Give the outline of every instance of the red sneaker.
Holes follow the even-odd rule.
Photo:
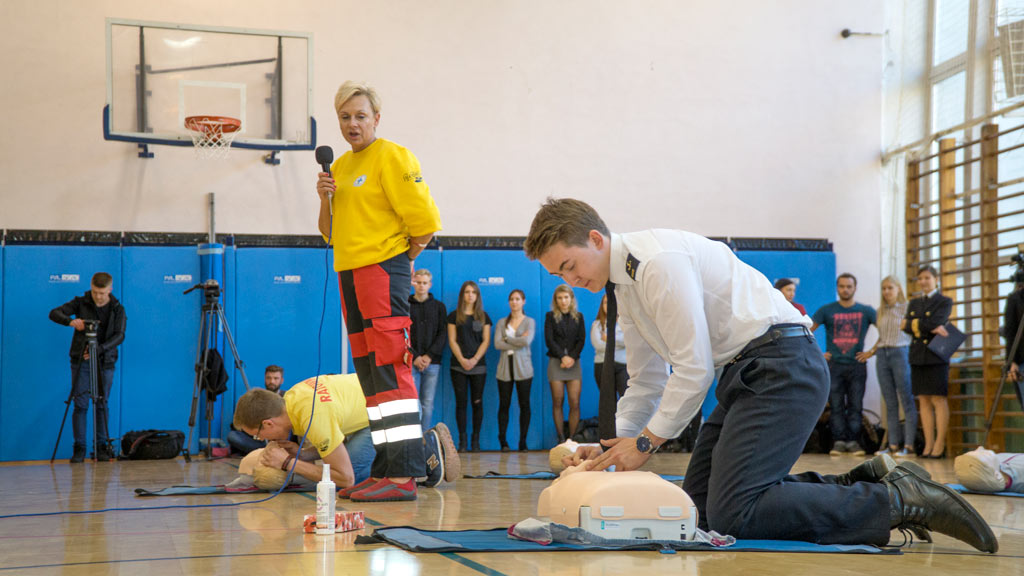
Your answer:
[[[371,486],[379,482],[379,479],[375,479],[371,477],[359,483],[341,490],[337,492],[338,498],[345,499],[349,499],[352,493]]]
[[[397,484],[386,478],[384,478],[372,486],[363,489],[350,494],[350,499],[354,502],[374,502],[397,501],[413,501],[417,499],[415,478],[401,484]]]

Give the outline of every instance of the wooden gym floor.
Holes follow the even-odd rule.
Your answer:
[[[109,512],[89,514],[0,519],[0,572],[75,575],[116,574],[168,575],[173,574],[385,574],[389,576],[503,574],[773,574],[895,574],[901,576],[951,574],[1024,575],[1024,498],[966,496],[990,523],[1000,542],[999,555],[985,555],[938,533],[934,544],[914,543],[897,556],[716,552],[661,554],[654,552],[592,552],[413,554],[386,545],[354,546],[354,533],[339,534],[333,540],[301,533],[302,515],[314,513],[313,495],[292,493],[260,504],[231,507]],[[259,495],[229,495],[145,498],[134,497],[134,488],[157,489],[177,484],[204,485],[227,483],[236,476],[236,460],[184,462],[180,460],[69,465],[67,461],[0,465],[0,515],[109,508],[242,502],[260,499]],[[349,501],[339,501],[339,508],[365,510],[368,532],[379,525],[409,525],[431,529],[467,529],[505,527],[534,513],[538,495],[548,482],[537,480],[463,480],[434,489],[421,489],[418,502],[355,506]],[[546,469],[547,452],[520,453],[476,453],[463,456],[464,472],[478,474],[491,470],[513,473]],[[850,456],[809,455],[802,458],[793,471],[811,469],[829,473],[843,472],[861,460]],[[654,455],[648,469],[682,475],[689,456],[685,454]],[[953,482],[952,460],[919,460],[940,481]],[[903,541],[897,531],[893,540]]]

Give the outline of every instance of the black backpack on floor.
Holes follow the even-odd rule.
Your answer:
[[[173,459],[181,452],[185,438],[183,432],[176,430],[144,430],[142,431],[132,431],[125,434],[121,440],[121,454],[120,459],[138,460],[161,459]]]

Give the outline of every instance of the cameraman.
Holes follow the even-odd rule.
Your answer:
[[[1004,337],[1006,344],[1006,356],[1009,363],[1008,379],[1012,381],[1022,381],[1021,368],[1024,364],[1024,340],[1018,345],[1014,355],[1013,349],[1014,341],[1021,324],[1024,313],[1024,269],[1019,269],[1015,275],[1015,289],[1007,298],[1004,315]]]
[[[89,291],[54,309],[48,315],[55,323],[75,327],[70,349],[70,357],[74,408],[72,419],[74,442],[74,451],[70,463],[80,463],[84,461],[86,450],[87,415],[91,388],[87,340],[85,336],[85,320],[98,320],[97,337],[98,358],[95,359],[102,386],[98,388],[99,397],[95,399],[97,444],[94,448],[97,461],[108,461],[113,457],[108,442],[108,415],[107,402],[118,354],[117,348],[124,339],[126,320],[124,308],[112,294],[112,276],[104,271],[93,275]]]

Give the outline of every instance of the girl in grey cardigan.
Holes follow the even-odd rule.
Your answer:
[[[494,339],[495,346],[500,352],[497,374],[500,401],[498,414],[499,436],[502,452],[511,450],[506,439],[513,387],[516,388],[520,412],[519,421],[520,438],[518,448],[521,452],[527,450],[526,439],[531,415],[530,404],[530,392],[533,374],[533,367],[530,347],[535,333],[535,320],[524,315],[525,294],[519,288],[510,292],[509,301],[510,315],[497,321]]]

